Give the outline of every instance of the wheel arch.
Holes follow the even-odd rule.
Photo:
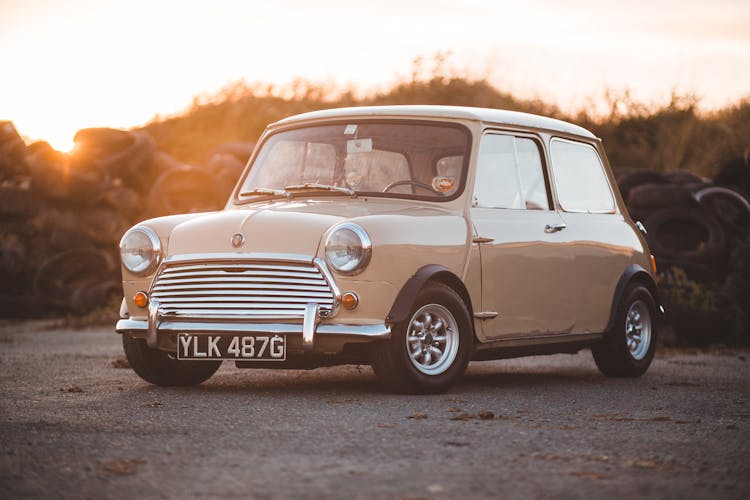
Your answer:
[[[387,323],[395,324],[407,320],[414,303],[417,293],[429,282],[438,282],[444,284],[454,290],[464,302],[468,310],[473,330],[473,308],[470,296],[462,280],[446,267],[438,264],[429,264],[420,268],[408,279],[399,292],[386,318]],[[473,331],[475,338],[477,333]]]
[[[657,310],[657,317],[660,313],[660,303],[658,295],[658,288],[653,278],[642,266],[635,264],[631,264],[622,274],[615,288],[615,292],[613,298],[608,321],[605,330],[607,332],[611,331],[614,326],[619,305],[627,287],[633,283],[638,283],[644,285],[650,292],[654,300]]]

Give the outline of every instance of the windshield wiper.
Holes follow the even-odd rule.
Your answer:
[[[356,196],[356,192],[349,188],[329,185],[317,183],[303,183],[305,184],[292,185],[284,187],[285,191],[298,191],[321,190],[340,192],[350,196]]]
[[[290,194],[285,190],[267,188],[259,187],[261,188],[256,188],[249,191],[240,192],[240,196],[265,195],[284,196],[282,197],[290,198]]]

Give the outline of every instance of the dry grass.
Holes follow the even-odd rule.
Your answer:
[[[595,115],[585,109],[569,114],[562,113],[555,105],[539,100],[520,99],[493,86],[487,80],[445,75],[444,67],[438,54],[432,73],[421,70],[421,61],[415,62],[415,69],[410,80],[399,83],[386,91],[374,95],[358,98],[350,91],[336,92],[324,86],[299,80],[284,88],[275,89],[267,86],[234,83],[215,95],[195,99],[191,108],[182,115],[156,120],[144,127],[156,140],[160,148],[188,163],[203,163],[212,149],[222,143],[234,141],[256,141],[267,124],[294,114],[320,109],[348,106],[402,104],[436,104],[486,107],[522,111],[560,118],[582,125],[603,139],[612,164],[617,167],[636,167],[660,170],[688,170],[704,176],[713,176],[724,162],[741,155],[750,145],[750,97],[724,109],[708,112],[701,111],[698,99],[693,96],[673,94],[668,103],[648,104],[636,101],[627,93],[606,92],[607,112]]]

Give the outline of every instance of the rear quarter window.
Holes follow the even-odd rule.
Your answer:
[[[562,139],[552,139],[550,147],[551,160],[554,180],[557,190],[558,199],[563,210],[567,212],[606,213],[613,213],[615,209],[615,203],[609,183],[605,174],[603,164],[597,151],[591,145]]]

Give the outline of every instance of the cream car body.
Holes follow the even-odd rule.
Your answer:
[[[463,160],[462,178],[445,181],[457,192],[443,199],[415,196],[421,188],[410,188],[409,196],[348,195],[324,190],[296,191],[293,196],[241,196],[249,172],[242,178],[224,210],[212,213],[169,216],[140,223],[158,237],[161,250],[152,272],[140,276],[123,267],[124,303],[116,330],[134,339],[147,339],[149,348],[175,352],[178,332],[199,334],[273,332],[287,334],[288,361],[306,359],[311,366],[353,361],[368,362],[368,345],[389,342],[395,327],[409,321],[417,292],[429,281],[439,281],[459,294],[471,318],[471,359],[487,359],[537,353],[574,351],[599,341],[616,326],[618,306],[627,287],[639,282],[656,298],[652,261],[644,239],[625,210],[600,141],[586,130],[565,122],[521,113],[471,108],[431,106],[394,106],[320,111],[292,117],[270,125],[247,167],[250,172],[269,139],[282,132],[310,127],[400,123],[456,127],[467,135],[466,150],[455,155]],[[153,299],[155,278],[175,264],[215,261],[304,265],[319,269],[335,300],[330,312],[305,307],[290,315],[237,314],[229,318],[167,308]],[[520,180],[519,157],[539,162],[542,192],[537,178],[535,203],[526,198],[525,207],[505,208],[483,206],[479,192],[489,183],[477,173],[480,159],[504,154],[502,148],[511,143]],[[605,211],[562,205],[560,189],[575,189],[553,157],[557,147],[563,158],[576,158],[590,150],[601,164],[600,174],[612,201]],[[372,245],[369,263],[355,275],[338,273],[326,264],[326,239],[341,223],[354,223],[367,233]],[[353,292],[359,300],[353,310],[341,306],[342,293]],[[138,292],[145,292],[150,303],[137,305],[134,298]],[[518,183],[522,198],[535,196]],[[443,179],[436,170],[433,186]],[[548,207],[535,210],[537,202]]]

